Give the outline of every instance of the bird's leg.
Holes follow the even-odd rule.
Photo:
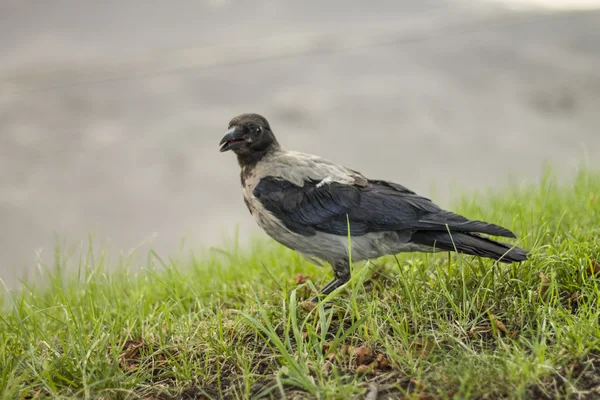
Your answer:
[[[334,279],[330,282],[321,290],[319,294],[318,294],[309,300],[315,303],[319,301],[319,296],[325,296],[329,294],[341,286],[347,283],[350,279],[350,266],[348,260],[338,260],[332,264],[334,272]]]

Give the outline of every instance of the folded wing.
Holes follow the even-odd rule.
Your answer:
[[[443,210],[426,198],[420,196],[400,185],[383,181],[369,180],[365,186],[323,181],[319,182],[307,180],[302,187],[280,178],[265,177],[256,186],[253,193],[265,208],[284,223],[288,229],[303,235],[313,235],[318,231],[339,235],[347,235],[349,221],[351,234],[358,236],[373,232],[410,230],[415,231],[445,231],[482,233],[499,236],[515,237],[512,232],[497,225],[471,220],[456,214]]]

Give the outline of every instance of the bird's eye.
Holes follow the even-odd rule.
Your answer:
[[[259,133],[263,130],[262,129],[261,127],[257,127],[255,130],[256,133]]]

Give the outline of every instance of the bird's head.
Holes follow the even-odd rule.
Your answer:
[[[279,146],[267,120],[263,117],[257,114],[243,114],[233,118],[229,124],[227,132],[220,142],[221,147],[219,151],[223,152],[231,150],[238,155],[240,162],[245,159],[249,161],[259,159],[270,150]]]

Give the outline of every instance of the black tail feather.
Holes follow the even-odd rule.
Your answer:
[[[430,230],[430,226],[434,230],[438,230],[442,229],[446,226],[452,231],[480,233],[497,236],[512,238],[516,237],[513,232],[501,226],[477,220],[470,220],[460,215],[446,211],[440,211],[442,212],[430,214],[419,220],[419,225],[418,229]]]
[[[465,254],[490,258],[504,263],[519,262],[527,260],[528,256],[528,251],[522,248],[499,242],[471,233],[455,232],[451,234],[446,231],[417,231],[412,235],[411,242],[418,244],[433,247],[440,250],[449,251],[457,251]]]

